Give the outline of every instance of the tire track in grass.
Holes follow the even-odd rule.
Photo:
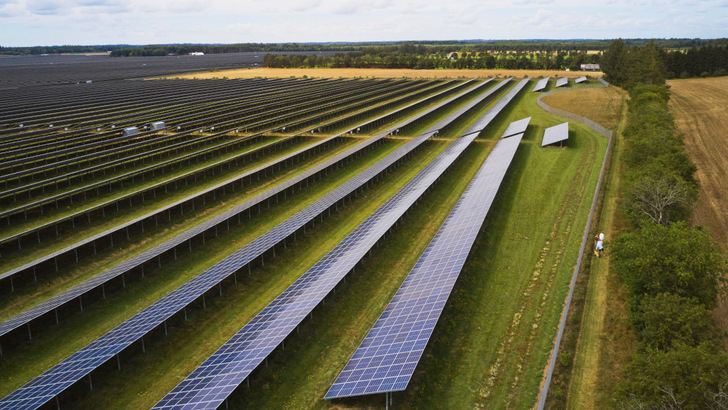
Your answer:
[[[489,408],[495,388],[505,383],[506,373],[505,361],[514,353],[518,352],[518,362],[504,407],[511,407],[513,399],[518,398],[517,389],[519,387],[525,364],[532,355],[535,340],[538,333],[538,323],[545,312],[548,299],[567,245],[572,223],[578,207],[573,205],[580,203],[585,193],[587,178],[583,171],[594,161],[599,146],[592,142],[587,148],[588,152],[582,156],[576,175],[581,176],[578,183],[572,184],[567,192],[535,264],[529,280],[522,294],[522,300],[519,310],[514,314],[511,322],[498,345],[496,361],[487,370],[481,378],[484,382],[478,393],[476,408]],[[532,307],[539,295],[536,291],[539,285],[543,286],[539,306],[532,320],[528,340],[523,347],[515,346],[524,325],[523,317],[527,310]],[[557,169],[550,171],[549,180],[556,180],[555,175],[561,172]],[[554,259],[547,274],[542,275],[549,259]],[[561,229],[563,220],[567,219],[567,224]],[[554,250],[554,243],[558,241],[557,246]]]

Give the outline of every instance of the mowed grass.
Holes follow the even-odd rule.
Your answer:
[[[566,338],[574,338],[569,344],[575,344],[566,354],[573,358],[569,365],[557,364],[556,373],[565,373],[565,378],[555,377],[557,384],[553,384],[548,402],[555,406],[573,409],[594,408],[612,408],[611,394],[615,385],[623,376],[624,365],[630,360],[636,341],[627,320],[626,301],[626,291],[621,281],[610,268],[610,254],[607,250],[599,260],[590,254],[584,264],[581,281],[578,285],[573,307],[578,307],[579,299],[583,299],[581,314],[567,321]],[[626,94],[610,87],[613,93],[623,98],[625,102],[621,108],[620,121],[615,130],[610,163],[605,176],[600,216],[593,225],[593,234],[604,231],[608,245],[623,229],[623,222],[617,211],[621,168],[621,158],[624,147],[622,132],[626,124]],[[563,108],[575,112],[585,103],[574,98],[574,109]]]
[[[231,407],[269,408],[356,407],[382,407],[383,395],[328,402],[321,398],[436,231],[509,122],[531,115],[533,120],[496,201],[408,390],[394,395],[394,406],[408,408],[532,407],[535,401],[556,330],[607,140],[574,123],[568,148],[539,148],[544,128],[563,122],[539,109],[528,89],[488,129],[400,224],[342,286],[301,327],[299,335],[287,339],[285,350],[278,349],[270,358],[269,365],[254,372],[250,390],[243,386],[230,398]],[[62,398],[75,408],[145,408],[156,402],[283,289],[332,247],[410,177],[448,143],[435,141],[387,178],[384,188],[375,187],[366,193],[368,200],[357,199],[274,260],[248,278],[239,277],[238,285],[225,286],[222,297],[207,297],[207,309],[196,309],[187,323],[179,318],[169,324],[170,338],[158,332],[146,342],[147,354],[136,352],[122,355],[122,371],[116,372],[114,362],[93,376],[94,391],[83,382]],[[89,321],[78,320],[69,332],[55,326],[53,332],[68,332],[64,338],[50,332],[32,343],[37,362],[53,362],[45,357],[52,350],[75,351],[92,339],[67,347]],[[169,267],[174,271],[199,270],[194,257]],[[3,380],[2,396],[23,384]],[[21,363],[9,368],[3,362],[2,373],[17,376]],[[35,370],[23,370],[28,377],[36,376],[44,365],[34,364]],[[118,305],[130,304],[139,297],[130,297]],[[375,199],[376,189],[387,191]],[[90,311],[70,319],[86,318]],[[111,315],[99,314],[99,323]],[[66,356],[55,353],[56,361]]]
[[[694,210],[692,223],[705,226],[712,232],[715,240],[722,246],[724,251],[728,251],[728,186],[728,148],[726,144],[726,131],[728,127],[728,115],[725,108],[728,104],[728,77],[714,77],[716,78],[673,80],[667,81],[671,91],[670,107],[679,131],[684,134],[686,151],[697,166],[696,178],[700,181],[699,202]],[[728,298],[724,297],[718,304],[713,315],[718,325],[724,329],[728,328]],[[724,346],[728,350],[728,335],[724,339]]]

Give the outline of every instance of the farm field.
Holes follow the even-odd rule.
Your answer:
[[[724,250],[728,250],[728,184],[728,152],[726,146],[725,130],[728,129],[728,116],[724,108],[728,102],[728,77],[716,77],[715,78],[670,80],[667,83],[671,91],[670,105],[679,131],[685,135],[685,149],[697,166],[696,178],[700,181],[699,201],[693,215],[693,223],[707,227]],[[722,299],[714,312],[715,321],[724,328],[728,327],[728,300]],[[724,343],[728,348],[728,338]]]
[[[171,76],[166,78],[198,79],[227,78],[254,78],[259,77],[274,78],[301,77],[305,76],[315,78],[353,78],[357,77],[388,78],[470,78],[509,77],[521,78],[528,77],[561,77],[576,78],[586,75],[592,77],[600,77],[604,74],[600,72],[589,72],[554,70],[465,70],[445,69],[439,70],[387,69],[330,68],[272,68],[263,67],[259,68],[223,70],[211,72],[194,73]]]
[[[407,390],[393,394],[394,408],[532,407],[536,403],[608,141],[581,124],[572,122],[566,148],[540,148],[543,129],[565,121],[538,108],[532,80],[450,168],[313,313],[249,378],[250,387],[240,386],[226,402],[232,408],[369,408],[382,406],[382,394],[327,401],[322,397],[420,256],[510,122],[531,116],[530,125]],[[259,130],[243,132],[244,118],[256,105],[232,107],[220,118],[197,113],[204,138],[222,134],[221,144],[261,133],[262,138],[248,145],[212,152],[186,168],[160,168],[155,175],[120,187],[109,185],[110,196],[77,197],[62,210],[40,207],[26,218],[15,216],[1,232],[8,236],[65,217],[76,207],[98,203],[240,155],[266,144],[296,139],[277,148],[196,176],[196,184],[154,191],[122,212],[113,213],[113,206],[64,224],[59,236],[36,244],[34,238],[3,244],[0,274],[77,242],[188,197],[196,199],[117,233],[112,233],[111,247],[103,237],[84,247],[76,263],[71,252],[57,274],[51,261],[25,271],[11,287],[8,277],[0,276],[0,320],[6,320],[107,270],[122,261],[133,259],[180,235],[194,225],[208,223],[291,181],[301,181],[241,213],[245,222],[218,225],[186,242],[155,259],[60,309],[60,322],[51,314],[2,337],[0,400],[43,372],[183,284],[402,147],[414,137],[483,93],[496,89],[500,80],[476,89],[480,81],[465,82],[466,71],[457,80],[401,78],[409,73],[391,73],[391,79],[377,79],[377,69],[364,74],[280,74],[248,69],[258,77],[281,77],[281,101],[295,97],[298,87],[313,80],[288,77],[332,77],[312,85],[334,102],[324,110],[304,96],[300,113],[282,113],[288,104],[274,105],[246,121],[264,120]],[[512,81],[392,166],[373,183],[365,185],[300,231],[297,238],[270,251],[190,304],[183,313],[174,316],[118,356],[107,363],[59,395],[60,408],[148,408],[155,404],[220,346],[427,165],[512,88],[517,81]],[[568,94],[588,95],[595,102],[580,114],[589,116],[617,102],[611,94],[570,84],[571,91],[548,96],[550,104],[574,105]],[[89,173],[85,180],[72,180],[59,194],[102,179],[101,173]],[[262,79],[206,80],[209,86],[222,87],[231,82],[243,87]],[[394,136],[381,138],[382,133],[417,117]],[[470,89],[474,91],[439,109],[439,104]],[[155,162],[145,162],[117,172],[135,172]],[[344,103],[346,90],[355,90],[350,109]],[[36,190],[26,195],[41,198],[55,193]],[[472,78],[508,74],[484,71]],[[361,97],[369,86],[373,90],[371,99]],[[2,210],[14,206],[5,195]],[[243,178],[222,188],[215,188],[236,178]],[[198,152],[210,143],[184,152]],[[350,81],[339,77],[370,77]],[[234,77],[220,70],[215,76]],[[613,121],[609,115],[595,121]],[[172,115],[165,121],[176,124]]]

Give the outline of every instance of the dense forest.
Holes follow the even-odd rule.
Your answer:
[[[711,315],[722,290],[721,283],[726,273],[726,259],[707,231],[688,222],[698,195],[699,183],[694,177],[697,168],[685,151],[682,137],[676,131],[673,118],[668,108],[669,91],[665,83],[668,68],[665,63],[665,53],[652,43],[637,47],[627,47],[624,41],[616,40],[604,54],[602,66],[608,81],[629,90],[628,124],[624,131],[625,144],[624,161],[626,168],[621,188],[621,212],[628,224],[628,229],[613,241],[612,258],[613,266],[627,289],[631,326],[639,341],[637,348],[621,382],[613,393],[617,406],[623,408],[660,408],[715,409],[728,407],[728,356],[719,341],[724,331],[718,328]]]

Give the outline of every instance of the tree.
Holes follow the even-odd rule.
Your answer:
[[[643,345],[646,349],[663,351],[674,348],[679,345],[696,346],[702,341],[712,340],[715,336],[715,326],[711,316],[711,312],[695,300],[668,293],[661,293],[655,296],[648,296],[643,299],[633,321],[633,326],[639,335]]]
[[[695,298],[708,308],[712,308],[716,303],[718,292],[718,283],[725,275],[725,261],[720,250],[705,231],[680,222],[668,226],[648,224],[633,232],[620,235],[614,242],[612,256],[616,271],[626,284],[630,298],[630,308],[635,311],[644,296],[667,292],[688,298]]]
[[[626,370],[627,380],[619,384],[616,389],[617,404],[623,408],[709,409],[727,408],[726,392],[728,388],[728,354],[714,352],[711,346],[702,344],[696,347],[680,345],[675,349],[667,351],[648,350],[636,353],[632,362]]]
[[[677,219],[688,219],[695,195],[688,183],[669,174],[664,174],[659,177],[644,176],[636,181],[631,185],[627,201],[626,208],[637,219],[641,216],[647,216],[653,223],[665,225]]]

